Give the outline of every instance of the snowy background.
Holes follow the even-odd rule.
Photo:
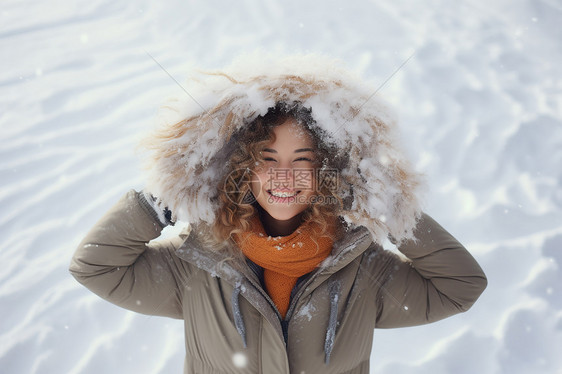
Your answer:
[[[150,127],[158,108],[167,96],[185,94],[149,54],[180,82],[186,77],[188,66],[221,67],[239,53],[260,47],[282,53],[317,52],[340,58],[379,86],[409,57],[413,56],[378,92],[395,105],[400,116],[404,142],[430,184],[425,209],[469,248],[488,274],[489,287],[471,311],[425,327],[376,331],[371,362],[373,374],[420,373],[562,373],[562,115],[562,4],[559,0],[369,1],[189,1],[107,0],[47,1],[3,0],[0,6],[0,286],[0,373],[180,373],[183,365],[183,327],[180,321],[133,314],[99,299],[72,279],[66,268],[76,246],[95,221],[129,188],[141,189],[144,183],[135,146],[139,133]]]

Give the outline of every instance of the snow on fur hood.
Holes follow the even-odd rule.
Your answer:
[[[194,223],[201,221],[214,222],[217,210],[216,197],[221,178],[227,173],[226,162],[230,153],[228,142],[231,135],[257,117],[264,114],[278,102],[300,102],[304,107],[312,108],[312,115],[324,134],[323,141],[336,146],[350,158],[345,169],[339,172],[340,185],[352,199],[342,214],[345,220],[354,225],[368,227],[375,241],[382,243],[390,234],[398,241],[412,237],[413,228],[420,213],[418,194],[421,179],[397,147],[397,123],[388,106],[375,93],[376,87],[365,85],[362,80],[343,68],[340,62],[324,57],[312,55],[300,55],[274,59],[261,56],[240,58],[227,68],[219,71],[201,72],[190,78],[184,87],[188,94],[171,99],[161,108],[156,131],[146,139],[149,145],[147,190],[159,198],[179,220]]]

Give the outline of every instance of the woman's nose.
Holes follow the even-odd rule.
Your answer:
[[[269,174],[269,180],[272,184],[272,187],[281,188],[294,188],[294,171],[292,167],[278,167],[276,168],[271,168]]]

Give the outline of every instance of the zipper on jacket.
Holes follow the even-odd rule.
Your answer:
[[[281,323],[282,330],[283,332],[283,336],[285,343],[286,349],[288,346],[288,327],[289,321],[287,320],[282,320]]]
[[[287,321],[291,318],[295,308],[296,308],[296,304],[298,299],[302,294],[304,289],[310,285],[320,272],[320,269],[316,269],[315,271],[302,281],[302,286],[299,287],[295,292],[294,296],[292,295],[288,311],[285,318]]]
[[[294,297],[291,297],[289,308],[286,315],[286,320],[290,320],[294,311],[296,307],[296,303],[298,299],[302,295],[304,291],[317,277],[323,269],[321,268],[317,268],[311,273],[309,273],[309,277],[303,281],[304,284],[296,291]],[[356,245],[363,237],[354,241],[353,243],[346,245],[346,247],[342,249],[337,257],[333,261],[337,262],[338,259],[346,253],[349,248]]]
[[[273,301],[267,293],[264,288],[262,283],[259,288],[260,291],[273,308],[279,320],[282,330],[283,337],[286,349],[288,345],[288,327],[289,321],[287,317],[283,319]],[[247,258],[246,262],[247,264],[257,277],[261,284],[263,280],[263,268],[256,264]],[[291,296],[291,300],[293,297],[296,289],[298,289],[298,285],[304,283],[302,282],[308,278],[304,277],[298,280],[298,282],[293,289]],[[253,285],[257,288],[255,282],[251,279],[247,278]]]
[[[252,261],[248,259],[246,259],[247,264],[257,277],[260,282],[260,286],[258,287],[255,282],[251,279],[246,277],[252,285],[260,290],[260,292],[266,299],[274,309],[277,315],[280,322],[284,321],[283,320],[275,304],[265,289],[263,282],[263,269]]]
[[[273,308],[274,311],[277,316],[279,321],[282,322],[283,320],[274,302],[263,288],[261,284],[259,285],[252,279],[248,277],[243,277],[246,279],[257,289]]]

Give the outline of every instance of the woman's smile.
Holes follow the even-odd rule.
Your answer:
[[[269,195],[269,200],[273,202],[274,203],[290,203],[295,202],[296,198],[296,196],[302,191],[297,191],[277,190],[266,190]]]

